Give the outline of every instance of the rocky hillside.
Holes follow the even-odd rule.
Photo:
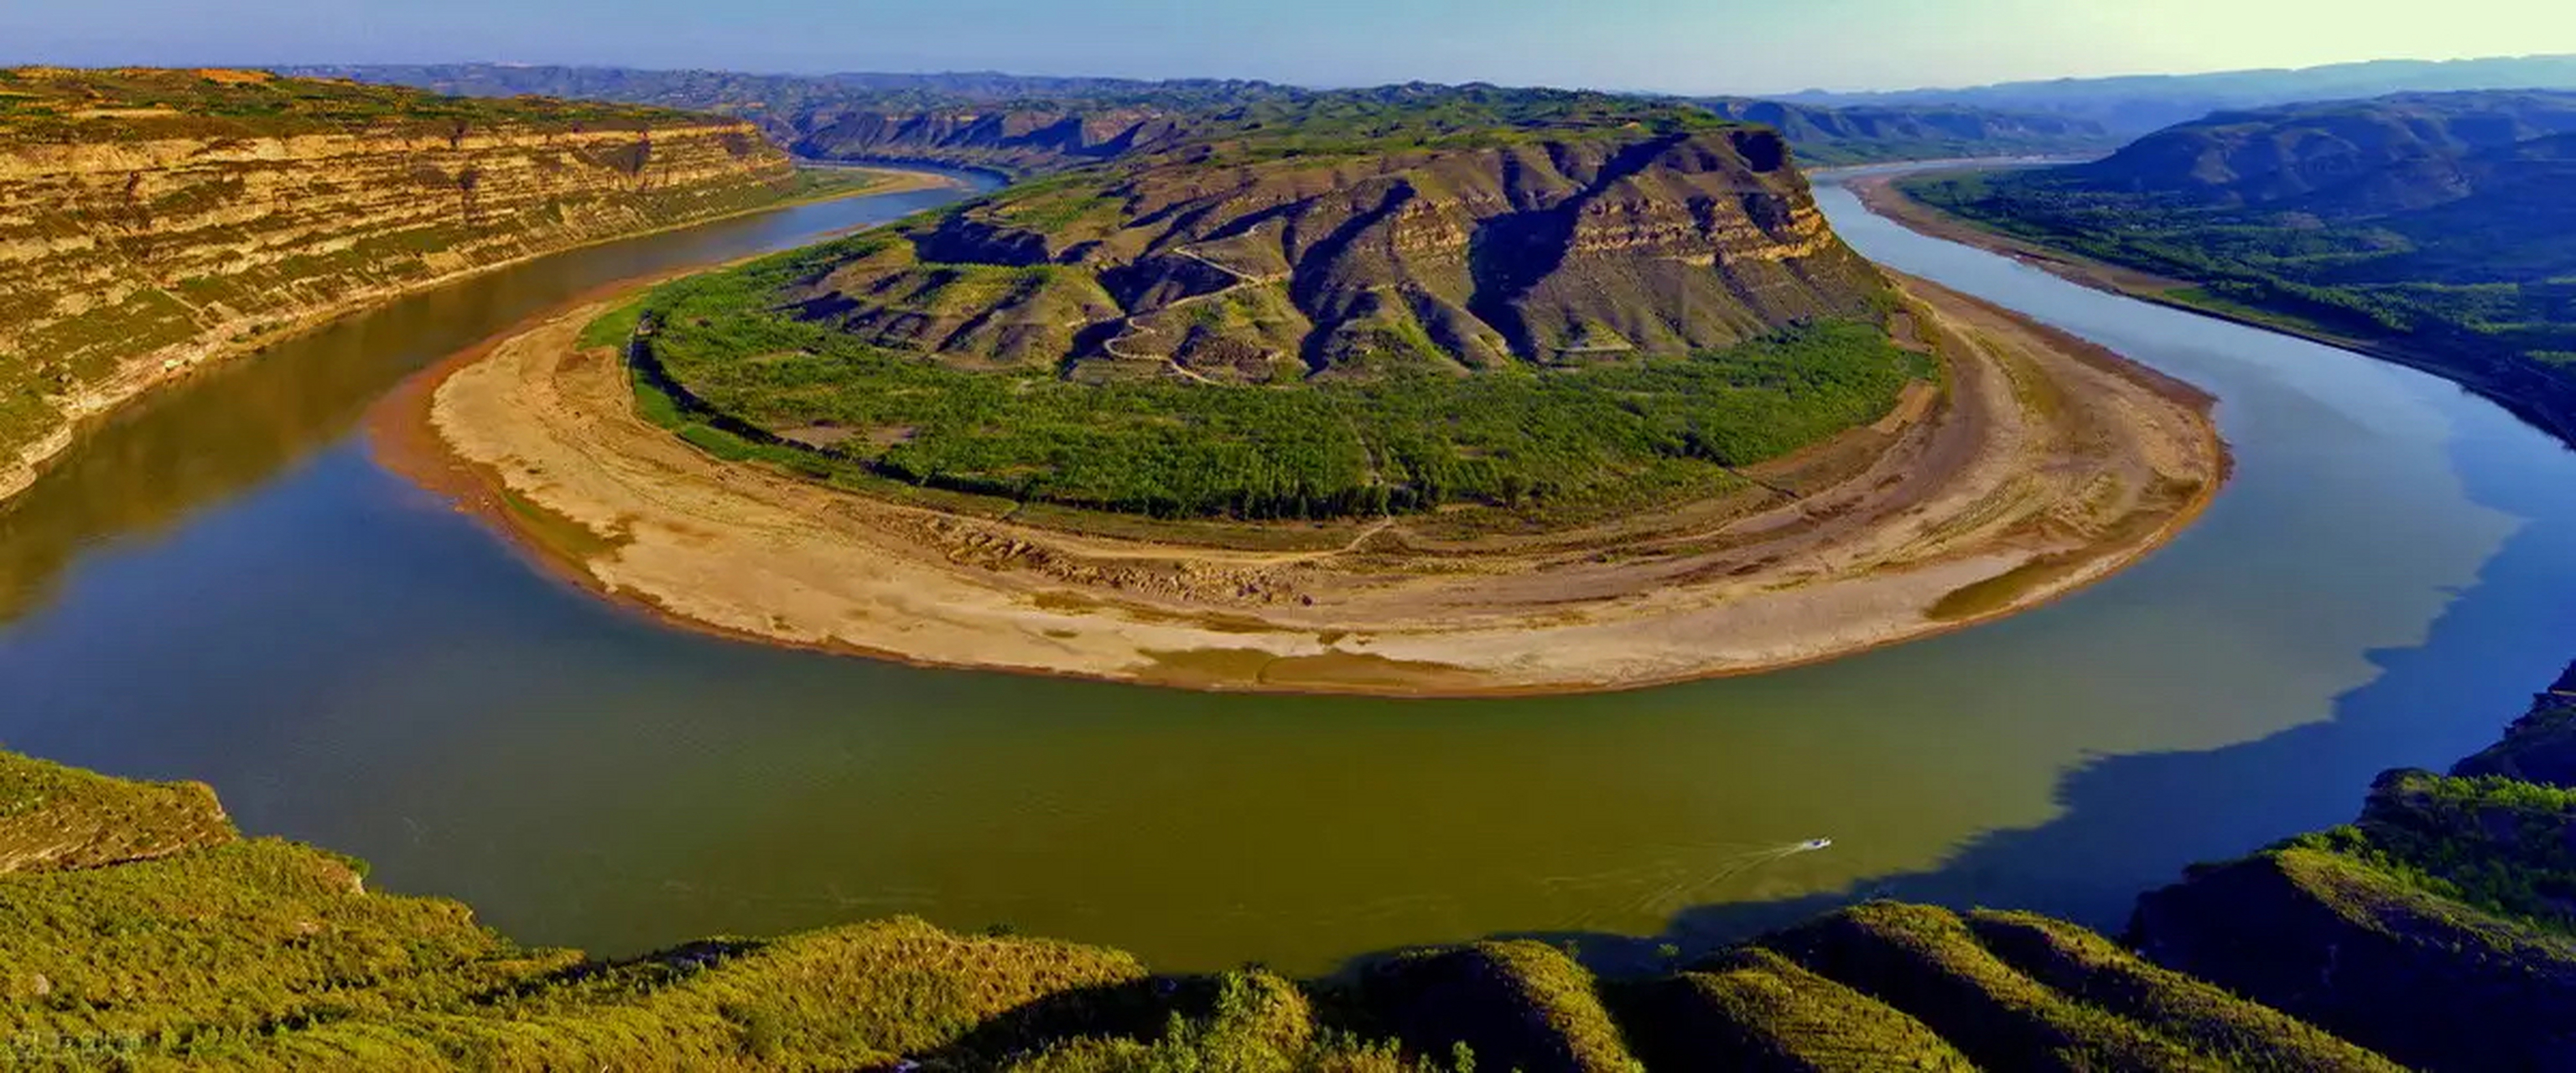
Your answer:
[[[1512,92],[1487,86],[1394,85],[1354,91],[1315,91],[1255,81],[1046,78],[988,73],[779,76],[718,72],[461,64],[300,68],[290,70],[482,96],[527,94],[634,102],[721,112],[757,121],[775,141],[811,158],[920,160],[974,166],[1023,174],[1169,147],[1184,138],[1243,120],[1276,122],[1280,114],[1336,99],[1389,103],[1459,92]],[[2091,120],[2038,113],[2005,113],[1960,106],[1881,105],[1847,109],[1713,97],[1692,102],[1725,117],[1777,126],[1810,164],[2026,154],[2079,154],[2111,149],[2119,141]]]
[[[542,101],[467,101],[381,87],[278,78],[257,72],[0,70],[0,495],[24,485],[32,463],[62,446],[71,425],[215,355],[254,346],[273,333],[483,267],[581,244],[774,203],[797,188],[792,164],[745,123],[659,109]]]
[[[989,365],[1071,365],[1081,374],[1153,373],[1174,366],[1190,377],[1239,382],[1419,369],[1451,373],[1721,347],[1799,320],[1870,314],[1886,293],[1875,272],[1830,233],[1775,132],[1710,124],[1704,129],[1565,129],[1517,137],[1510,143],[1284,153],[1253,142],[1215,144],[1026,187],[907,229],[788,292],[804,316],[877,345]]]
[[[1691,109],[1574,92],[1426,89],[1325,99],[1138,154],[1052,176],[895,227],[658,288],[604,337],[640,323],[648,337],[628,354],[703,430],[683,436],[747,435],[818,480],[870,479],[1096,511],[1257,521],[1373,516],[1480,504],[1512,511],[1515,525],[1626,512],[1743,487],[1734,471],[1885,416],[1932,362],[1890,340],[1893,289],[1827,227],[1779,134]]]
[[[2402,770],[2380,778],[2357,824],[2300,838],[2145,896],[2124,942],[2033,914],[1866,902],[1645,977],[1599,979],[1560,947],[1520,939],[1402,952],[1375,959],[1349,980],[1296,983],[1256,969],[1203,977],[1160,976],[1118,951],[1016,937],[953,934],[912,919],[876,921],[771,940],[709,939],[623,963],[513,945],[448,901],[367,893],[358,863],[298,844],[240,837],[202,786],[135,784],[0,753],[0,933],[0,1027],[20,1064],[277,1068],[881,1068],[1052,1071],[1167,1069],[1613,1073],[1632,1070],[2496,1070],[2576,1067],[2576,948],[2569,907],[2576,892],[2576,667],[2496,746],[2445,776]]]

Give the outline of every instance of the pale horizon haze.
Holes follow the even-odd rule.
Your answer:
[[[0,7],[0,64],[180,66],[470,62],[709,68],[769,72],[1000,70],[1019,74],[1247,78],[1316,86],[1469,81],[1685,93],[1785,93],[1803,89],[1880,90],[2049,78],[2295,67],[2386,58],[2446,59],[2576,52],[2576,6],[2493,0],[2401,5],[2382,0],[2029,0],[1740,2],[1736,0],[1319,0],[1299,4],[1204,0],[1098,0],[1084,4],[969,0],[903,0],[834,4],[736,0],[715,4],[657,0],[243,0],[126,0],[115,4],[20,0]]]

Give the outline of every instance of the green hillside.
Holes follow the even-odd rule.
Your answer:
[[[2403,96],[2219,114],[2150,135],[2098,163],[2037,171],[1921,180],[1906,188],[1921,200],[2014,236],[2194,283],[2166,298],[2300,331],[2375,345],[2475,387],[2563,436],[2576,436],[2576,93],[2495,92]]]

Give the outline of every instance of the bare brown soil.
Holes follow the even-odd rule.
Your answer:
[[[1887,419],[1746,472],[1752,490],[1585,528],[1533,533],[1463,533],[1434,516],[1382,519],[1320,545],[1264,551],[1079,532],[849,495],[759,467],[722,463],[636,416],[626,371],[611,350],[578,350],[578,331],[606,298],[506,338],[422,386],[428,419],[415,437],[384,439],[389,461],[455,491],[587,585],[694,626],[739,636],[937,664],[1092,677],[1208,689],[1467,695],[1608,690],[1777,668],[1917,638],[2027,608],[2109,574],[2156,547],[2196,516],[2224,479],[2227,461],[2200,393],[2079,341],[1926,282],[1906,281],[1915,309],[1900,335],[1941,355],[1947,380],[1909,392]]]

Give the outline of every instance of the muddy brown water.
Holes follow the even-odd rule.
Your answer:
[[[2484,744],[2576,643],[2576,457],[2497,409],[2437,380],[2341,351],[2078,288],[2007,260],[1896,229],[1830,186],[1820,196],[1835,225],[1865,254],[2100,342],[2217,393],[2238,474],[2201,524],[2133,570],[2042,610],[1948,636],[1782,673],[1610,695],[1466,702],[1220,695],[901,666],[717,640],[659,625],[559,584],[486,530],[373,462],[358,417],[409,374],[530,314],[604,282],[786,246],[954,196],[926,191],[805,207],[551,258],[397,304],[188,383],[115,420],[0,517],[0,745],[117,774],[210,781],[247,831],[309,840],[372,860],[378,889],[457,896],[516,939],[625,955],[711,933],[771,933],[893,913],[1125,946],[1169,969],[1206,969],[1255,960],[1306,973],[1384,948],[1508,932],[1572,937],[1601,959],[1709,943],[1870,894],[2034,908],[2116,928],[2134,894],[2185,866],[2351,817],[2371,775],[2391,765],[2440,766]]]

